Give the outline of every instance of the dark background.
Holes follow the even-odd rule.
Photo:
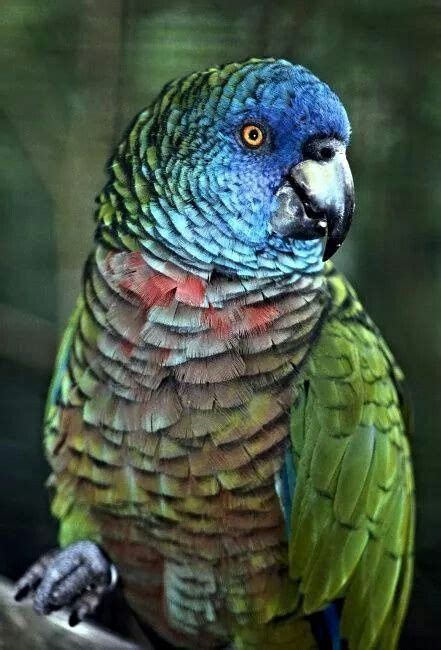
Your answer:
[[[41,448],[41,418],[57,341],[79,288],[80,270],[91,243],[93,200],[104,183],[103,165],[127,123],[171,78],[218,63],[266,55],[286,58],[306,65],[336,90],[347,107],[354,131],[349,155],[357,189],[357,210],[351,235],[334,261],[346,272],[393,349],[408,378],[415,411],[415,431],[412,442],[416,475],[418,510],[416,583],[402,648],[441,648],[441,434],[440,429],[441,295],[440,70],[441,4],[435,0],[396,1],[384,0],[346,1],[315,0],[217,2],[177,0],[165,3],[158,0],[2,0],[0,12],[0,442],[0,572],[14,579],[41,552],[56,544],[56,528],[50,517],[44,483],[48,471]]]

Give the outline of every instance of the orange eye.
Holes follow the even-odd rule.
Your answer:
[[[251,148],[257,148],[263,145],[265,139],[265,135],[263,131],[260,127],[255,124],[248,124],[243,126],[241,130],[241,136],[243,143],[247,146]]]

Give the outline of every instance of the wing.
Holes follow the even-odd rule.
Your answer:
[[[312,613],[341,598],[343,603],[340,632],[352,648],[365,650],[374,646],[390,650],[395,647],[407,605],[411,585],[414,519],[413,482],[406,431],[406,416],[401,386],[402,376],[381,336],[362,308],[351,288],[328,266],[328,279],[332,307],[306,371],[299,398],[292,412],[292,445],[296,482],[291,513],[289,550],[291,576],[298,583],[305,613]]]
[[[63,383],[68,378],[71,353],[75,338],[79,325],[84,307],[84,302],[82,298],[78,298],[77,304],[65,330],[57,353],[54,370],[46,401],[44,420],[44,438],[45,450],[50,457],[58,442],[60,434],[60,418],[62,406]]]
[[[68,434],[75,428],[80,433],[79,419],[71,416],[82,402],[82,398],[76,387],[75,375],[79,372],[84,376],[88,365],[82,357],[81,348],[85,341],[93,341],[96,337],[96,328],[85,306],[84,298],[81,296],[65,330],[58,352],[53,375],[46,403],[44,423],[44,445],[47,458],[53,470],[47,484],[52,491],[52,512],[61,522],[59,533],[60,546],[65,546],[74,541],[85,539],[100,542],[100,537],[98,529],[90,512],[89,504],[76,496],[77,479],[66,471],[68,461],[63,450]]]

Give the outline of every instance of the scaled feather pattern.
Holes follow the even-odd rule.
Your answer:
[[[280,237],[269,228],[277,190],[290,167],[301,162],[305,143],[317,135],[336,138],[347,146],[350,129],[346,112],[335,94],[307,70],[283,60],[255,59],[198,72],[168,84],[151,106],[138,115],[109,163],[109,180],[99,198],[95,247],[85,267],[83,289],[60,348],[45,417],[45,448],[51,467],[52,511],[60,522],[60,546],[86,539],[96,542],[117,566],[127,601],[140,622],[177,647],[211,648],[229,644],[238,649],[347,647],[359,650],[395,647],[407,605],[412,573],[414,504],[401,371],[346,280],[322,260],[323,240]],[[242,147],[239,130],[244,122],[264,127],[268,139],[260,152]]]

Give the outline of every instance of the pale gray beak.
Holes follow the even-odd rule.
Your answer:
[[[335,138],[320,138],[310,142],[305,149],[305,159],[290,170],[288,176],[277,192],[278,207],[271,220],[272,231],[280,235],[300,239],[313,239],[328,236],[323,256],[324,261],[329,259],[342,244],[349,230],[354,209],[354,188],[352,176],[345,152],[345,145]]]

